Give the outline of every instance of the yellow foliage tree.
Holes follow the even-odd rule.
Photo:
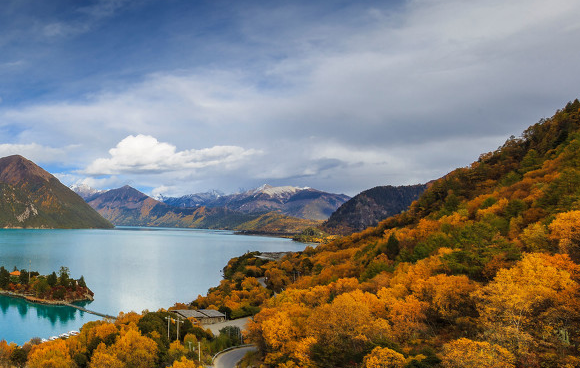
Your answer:
[[[104,323],[94,328],[94,333],[96,337],[98,337],[102,340],[106,339],[105,338],[111,334],[116,333],[118,332],[117,327],[112,323]]]
[[[401,354],[393,350],[388,348],[377,347],[372,350],[372,352],[365,357],[363,362],[365,368],[402,368],[406,363],[405,357]]]
[[[418,299],[413,295],[409,295],[402,299],[391,299],[387,301],[388,317],[392,324],[393,329],[392,334],[401,342],[411,339],[414,339],[427,330],[427,325],[425,324],[426,316],[425,312],[429,306],[429,304]]]
[[[196,368],[200,366],[196,363],[183,357],[178,361],[176,360],[171,367],[172,368]]]
[[[558,214],[549,226],[551,239],[558,242],[558,245],[560,252],[570,254],[574,260],[580,259],[580,211],[570,211],[568,212]]]
[[[157,358],[157,344],[152,340],[143,336],[135,329],[130,328],[125,331],[122,331],[121,335],[113,345],[109,349],[116,357],[128,367],[135,368],[145,368],[154,366]]]
[[[490,368],[515,368],[515,358],[508,350],[498,345],[485,342],[479,342],[470,340],[465,338],[462,338],[445,345],[441,354],[442,366],[446,368],[479,368],[483,367]]]
[[[457,318],[466,316],[475,305],[469,295],[479,287],[476,282],[470,280],[466,275],[454,276],[449,276],[444,274],[440,274],[429,278],[423,283],[423,289],[421,293],[421,299],[429,303],[430,307],[435,310],[440,318],[452,322]]]
[[[322,305],[314,310],[307,321],[307,335],[315,337],[317,354],[330,365],[360,353],[370,343],[391,339],[392,333],[389,323],[384,319],[376,316],[374,312],[380,309],[376,307],[383,304],[375,295],[356,290],[355,291],[337,296],[331,304]]]
[[[89,363],[89,368],[124,368],[125,364],[117,358],[115,354],[106,347],[104,343],[100,343],[93,353],[93,354]]]
[[[578,274],[578,266],[565,255],[551,256],[537,253],[527,254],[513,268],[500,270],[493,281],[473,294],[476,299],[481,321],[495,341],[509,348],[514,352],[525,351],[527,342],[532,341],[531,336],[535,336],[535,340],[541,340],[557,344],[568,344],[568,324],[580,318],[580,305],[576,299],[580,288],[573,276]]]
[[[178,360],[182,357],[187,353],[187,349],[179,342],[181,341],[176,340],[170,344],[169,351],[168,349],[168,354],[172,360]]]
[[[8,344],[6,340],[1,340],[0,343],[0,364],[6,365],[10,364],[9,363],[10,356],[14,350],[18,346],[14,343],[12,343]]]
[[[28,362],[27,366],[33,368],[67,368],[73,366],[74,363],[70,355],[65,341],[61,339],[42,344],[33,346],[28,356]]]

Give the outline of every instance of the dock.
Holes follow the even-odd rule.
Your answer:
[[[116,317],[98,312],[90,310],[80,306],[69,303],[64,302],[60,304],[63,305],[74,308],[87,313],[99,316],[105,318],[116,320]]]

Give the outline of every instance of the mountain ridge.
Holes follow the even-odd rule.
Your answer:
[[[83,199],[63,184],[55,177],[31,161],[18,154],[0,158],[0,227],[9,228],[109,228],[114,227],[83,201]]]
[[[116,225],[125,226],[149,226],[216,229],[260,232],[276,234],[297,234],[305,228],[319,225],[320,222],[293,218],[288,216],[272,213],[246,214],[223,207],[212,207],[200,206],[193,208],[174,207],[153,198],[125,184],[123,187],[106,191],[87,198],[87,203],[104,217]]]
[[[426,190],[428,184],[416,184],[418,185],[400,186],[378,186],[364,191],[358,194],[343,204],[325,221],[321,227],[325,231],[334,234],[338,234],[345,235],[361,231],[369,227],[375,226],[382,220],[406,210],[413,201],[418,199],[421,194]]]
[[[245,213],[262,213],[274,211],[293,217],[315,220],[325,220],[342,204],[350,198],[346,195],[325,192],[308,187],[281,186],[277,187],[265,184],[260,187],[242,192],[226,195],[221,195],[216,191],[205,193],[192,194],[180,197],[164,197],[162,202],[178,207],[195,207],[199,206],[216,207],[223,207]]]

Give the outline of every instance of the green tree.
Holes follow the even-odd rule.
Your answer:
[[[69,271],[68,267],[62,266],[61,267],[59,271],[59,276],[58,281],[61,286],[68,287],[70,286],[70,280]]]
[[[10,275],[9,271],[2,266],[0,269],[0,288],[4,289],[7,288],[10,282]]]
[[[19,367],[24,367],[26,363],[28,354],[27,350],[26,350],[22,348],[17,348],[12,351],[12,352],[10,356],[10,361],[14,366]]]
[[[52,272],[52,274],[48,275],[47,278],[48,285],[52,287],[55,287],[58,281],[58,280],[57,276],[55,272]]]
[[[48,290],[49,286],[48,281],[43,277],[39,278],[37,278],[33,285],[37,297],[39,297],[40,296]]]
[[[87,287],[86,283],[84,279],[84,275],[83,277],[82,274],[78,281],[78,285],[81,287],[85,288]]]
[[[400,253],[399,242],[394,233],[392,233],[389,237],[387,243],[385,253],[389,258],[390,259],[394,260],[399,253],[399,251]]]
[[[19,283],[24,285],[29,283],[29,274],[27,270],[23,269],[21,271],[20,269]]]

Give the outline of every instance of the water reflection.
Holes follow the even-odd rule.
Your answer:
[[[91,309],[86,307],[94,302],[90,300],[85,300],[83,301],[78,301],[71,304],[73,304],[87,309]]]
[[[0,296],[0,309],[3,315],[12,315],[15,310],[23,320],[29,318],[32,311],[36,311],[36,318],[48,320],[53,327],[57,324],[66,324],[70,321],[74,321],[78,314],[80,318],[84,317],[85,312],[80,311],[74,308],[63,306],[44,305],[44,304],[31,303],[19,298],[13,298],[6,296]],[[90,303],[85,303],[86,305]]]
[[[28,306],[29,304],[24,301],[20,299],[15,299],[19,302],[16,305],[18,312],[23,319],[24,319],[28,311]]]
[[[44,318],[48,319],[53,326],[58,322],[62,324],[75,320],[75,315],[80,312],[73,308],[62,306],[41,306],[36,308],[36,312],[38,318]]]
[[[5,296],[0,296],[0,310],[1,310],[3,315],[6,315],[10,306],[10,298],[4,297]]]

